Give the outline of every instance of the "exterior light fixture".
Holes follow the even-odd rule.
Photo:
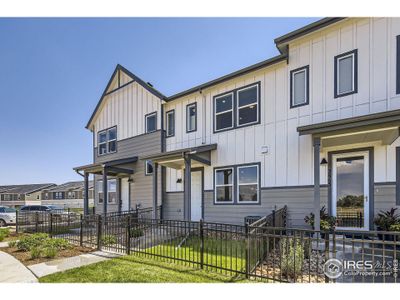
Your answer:
[[[323,158],[320,163],[320,165],[326,165],[328,163],[326,159],[324,158]]]

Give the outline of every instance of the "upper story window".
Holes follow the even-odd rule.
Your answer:
[[[234,170],[231,166],[230,168],[218,169],[215,170],[215,203],[233,203],[233,196],[234,190],[233,192],[234,178]]]
[[[113,127],[99,132],[98,135],[98,154],[101,155],[116,152],[117,134],[117,127]]]
[[[214,97],[214,133],[232,129],[256,124],[260,122],[260,83],[256,83],[242,88],[236,89]]]
[[[258,85],[248,87],[244,88],[237,91],[237,127],[241,126],[257,123],[259,118],[259,112],[258,108],[259,104],[259,96]]]
[[[145,117],[145,131],[146,133],[150,133],[156,131],[157,129],[157,113],[155,112],[148,114]]]
[[[305,66],[291,71],[290,74],[290,95],[291,99],[290,106],[292,108],[309,104],[309,66]]]
[[[166,135],[167,137],[171,137],[175,135],[175,111],[173,110],[171,110],[166,113]]]
[[[335,98],[352,94],[357,92],[357,64],[357,49],[352,51],[339,55],[334,58],[335,80]]]
[[[214,104],[214,109],[215,113],[214,117],[215,131],[219,131],[233,128],[234,126],[233,120],[234,116],[233,111],[234,111],[233,102],[233,93],[231,93],[215,97]]]
[[[146,160],[145,163],[145,175],[152,175],[153,173],[153,165],[151,160]]]
[[[238,200],[239,203],[247,203],[245,202],[252,203],[259,202],[259,176],[258,165],[253,165],[249,166],[240,166],[237,168],[238,172],[238,184],[237,188]]]
[[[197,130],[197,103],[191,103],[193,104],[188,104],[186,107],[186,132],[192,132]]]

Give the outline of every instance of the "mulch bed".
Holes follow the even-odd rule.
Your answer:
[[[15,232],[11,232],[9,236],[4,239],[3,242],[8,242],[12,241],[17,240],[24,236],[25,236],[29,235],[25,233],[17,233],[14,231]]]
[[[31,253],[27,252],[21,251],[16,248],[9,248],[11,247],[4,248],[0,248],[0,250],[5,252],[13,256],[26,266],[37,264],[39,263],[51,261],[56,259],[65,258],[76,256],[83,254],[88,253],[95,251],[94,249],[77,246],[74,246],[70,249],[68,249],[59,251],[55,258],[44,258],[31,259],[30,254]]]

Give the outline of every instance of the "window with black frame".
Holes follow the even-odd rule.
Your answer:
[[[234,116],[233,101],[233,93],[231,93],[215,97],[214,102],[214,109],[215,113],[214,116],[215,132],[233,128],[234,126],[233,120]]]
[[[233,203],[234,192],[233,188],[234,184],[234,169],[232,168],[226,168],[222,169],[216,169],[215,172],[215,203]]]
[[[166,112],[166,135],[167,137],[171,137],[175,135],[175,111],[173,110]]]
[[[102,131],[98,133],[98,153],[99,155],[103,155],[116,152],[117,144],[117,127],[113,127]]]
[[[146,133],[150,133],[156,131],[157,129],[157,116],[156,112],[149,114],[145,116],[145,131]]]
[[[257,123],[259,118],[259,112],[258,107],[259,103],[258,90],[258,85],[254,85],[249,87],[244,88],[237,91],[237,125],[238,127],[255,123]]]

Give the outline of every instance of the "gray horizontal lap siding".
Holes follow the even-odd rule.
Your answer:
[[[152,198],[153,176],[145,176],[144,161],[139,159],[141,156],[161,152],[161,130],[152,133],[141,135],[127,139],[121,140],[117,142],[117,152],[115,153],[99,156],[97,152],[97,147],[94,148],[95,163],[103,162],[138,156],[139,160],[131,165],[134,170],[134,174],[130,177],[134,180],[130,185],[131,189],[130,198],[131,208],[135,208],[138,203],[143,208],[152,206]],[[161,204],[161,172],[159,167],[158,178],[158,203]],[[96,211],[100,213],[103,211],[103,204],[98,204],[98,194],[96,190],[95,197]],[[108,212],[118,211],[118,204],[108,204]],[[95,176],[96,186],[97,190],[97,181],[102,180],[102,176]],[[117,191],[119,190],[119,186],[117,186]]]

